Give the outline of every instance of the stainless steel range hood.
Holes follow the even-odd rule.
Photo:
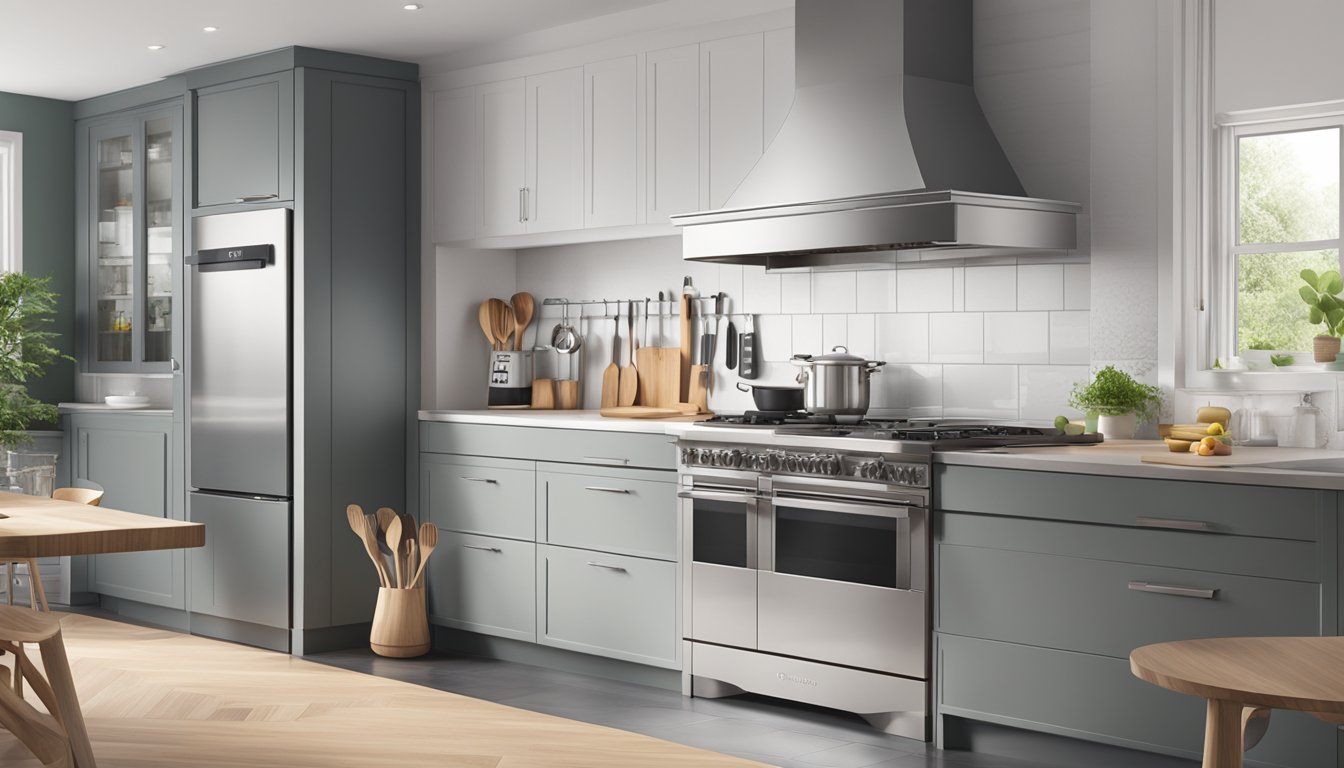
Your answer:
[[[682,232],[685,259],[790,268],[892,261],[897,250],[959,249],[965,256],[1019,249],[1062,251],[1076,248],[1076,203],[1028,198],[982,112],[972,86],[971,0],[796,0],[796,91],[794,103],[780,132],[722,209],[672,216]]]

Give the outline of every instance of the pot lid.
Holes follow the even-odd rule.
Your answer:
[[[868,362],[865,358],[849,353],[848,348],[842,345],[837,345],[827,354],[816,356],[800,356],[813,364],[822,365],[863,365]]]

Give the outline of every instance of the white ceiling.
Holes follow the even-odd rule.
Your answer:
[[[539,30],[656,4],[661,0],[419,0],[424,8],[413,12],[401,10],[405,0],[222,0],[16,0],[0,4],[0,90],[70,100],[77,100],[151,82],[172,73],[215,62],[292,45],[300,45],[417,62]],[[148,51],[149,44],[164,44],[164,50]],[[218,26],[217,33],[202,32],[205,25]]]

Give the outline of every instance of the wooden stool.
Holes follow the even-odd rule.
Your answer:
[[[26,564],[29,581],[29,602],[32,609],[37,611],[39,604],[43,612],[50,612],[41,579],[40,570],[36,559],[26,558],[5,562],[6,571],[8,604],[13,605],[13,587],[14,583],[13,568],[15,564]],[[53,499],[85,504],[91,506],[99,506],[104,493],[101,489],[65,487],[55,489],[52,493]]]
[[[1242,768],[1247,721],[1264,723],[1261,709],[1288,709],[1308,712],[1328,722],[1339,724],[1344,716],[1344,637],[1270,637],[1262,638],[1224,638],[1181,641],[1144,646],[1130,653],[1131,671],[1138,678],[1161,687],[1208,699],[1203,764],[1204,768]]]
[[[40,712],[8,686],[0,686],[0,725],[6,728],[49,768],[96,768],[62,640],[59,618],[12,606],[0,605],[0,646],[15,655],[15,677],[25,679],[50,714]],[[24,644],[38,644],[46,677],[41,675],[24,650]]]

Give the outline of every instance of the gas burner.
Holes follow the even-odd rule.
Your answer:
[[[717,415],[699,424],[711,426],[752,427],[798,427],[802,428],[835,426],[840,425],[851,427],[870,424],[859,417],[839,417],[832,415],[817,415],[801,412],[748,411],[740,415]]]

